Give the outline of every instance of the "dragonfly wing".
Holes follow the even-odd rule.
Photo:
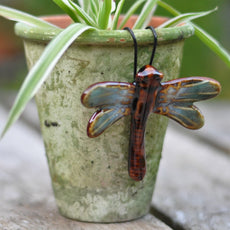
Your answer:
[[[188,104],[180,104],[174,103],[176,104],[166,105],[160,105],[155,112],[156,113],[167,116],[168,117],[176,121],[183,126],[189,129],[198,129],[202,127],[204,123],[204,118],[203,116],[197,107],[193,106],[189,106]]]
[[[105,129],[109,127],[118,120],[124,116],[130,114],[130,109],[133,99],[133,95],[135,90],[135,86],[131,83],[115,82],[101,82],[92,85],[83,92],[81,99],[83,105],[89,108],[97,108],[97,111],[94,113],[89,121],[87,131],[89,137],[96,137],[100,135]]]
[[[107,109],[99,110],[94,113],[89,121],[87,129],[87,133],[89,137],[96,137],[100,135],[105,129],[109,127],[117,121],[124,116],[129,115],[130,113],[130,108],[128,107],[118,107],[111,109]]]
[[[204,123],[204,119],[203,116],[197,107],[192,104],[198,101],[209,99],[218,95],[221,89],[219,82],[215,80],[210,78],[200,77],[191,77],[189,78],[183,78],[170,81],[162,83],[162,87],[158,94],[156,104],[153,112],[167,116],[172,119],[176,121],[185,127],[191,129],[198,129],[202,127]]]
[[[131,106],[132,101],[133,99],[133,95],[135,90],[135,86],[134,85],[130,83],[118,82],[101,82],[92,85],[87,89],[83,92],[81,99],[83,105],[89,108],[96,107],[96,108],[111,107],[115,107],[124,105],[125,106]]]

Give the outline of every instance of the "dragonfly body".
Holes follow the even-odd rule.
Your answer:
[[[129,154],[129,173],[130,177],[137,181],[142,180],[146,173],[144,139],[145,133],[145,129],[148,116],[155,106],[156,97],[160,88],[160,82],[163,76],[152,66],[148,65],[143,67],[136,76],[134,84],[135,86],[135,90],[131,110],[131,127],[130,131]]]
[[[89,137],[97,137],[113,124],[124,116],[131,115],[130,133],[128,170],[130,177],[137,181],[143,180],[146,172],[144,139],[145,133],[145,129],[148,116],[151,112],[166,116],[174,120],[183,126],[190,129],[197,129],[202,127],[204,122],[203,116],[198,109],[193,103],[201,100],[205,100],[217,96],[221,88],[219,82],[213,79],[204,77],[194,77],[177,79],[161,83],[163,74],[158,71],[151,65],[146,65],[139,70],[133,83],[121,82],[99,82],[88,87],[83,93],[81,99],[83,105],[89,108],[96,108],[97,110],[92,116],[88,123],[87,132]]]

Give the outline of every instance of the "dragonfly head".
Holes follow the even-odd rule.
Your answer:
[[[156,81],[160,82],[163,78],[163,74],[157,70],[157,69],[150,65],[146,65],[142,67],[138,72],[136,78],[136,82],[144,82],[142,83],[146,82],[147,83],[152,81]]]

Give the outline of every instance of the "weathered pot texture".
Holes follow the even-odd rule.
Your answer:
[[[82,92],[90,85],[97,82],[108,81],[133,82],[133,65],[134,59],[133,41],[128,31],[92,31],[86,32],[77,39],[65,53],[39,91],[36,96],[36,101],[39,113],[41,128],[47,155],[52,184],[58,208],[61,214],[72,219],[91,222],[120,222],[138,218],[148,213],[151,201],[159,165],[164,137],[167,125],[167,118],[152,113],[148,119],[145,138],[145,142],[147,165],[147,172],[143,181],[137,182],[129,178],[127,168],[130,122],[130,117],[124,117],[113,125],[97,138],[88,138],[86,131],[87,123],[94,110],[85,108],[80,101]],[[184,39],[193,34],[193,28],[189,25],[182,25],[177,27],[157,30],[159,40],[153,65],[160,71],[164,73],[164,81],[178,77],[182,55]],[[29,68],[35,64],[49,41],[56,35],[49,31],[38,31],[23,24],[16,24],[16,34],[24,38],[25,52]],[[135,30],[138,43],[138,68],[149,63],[154,39],[151,30]],[[66,17],[61,16],[45,19],[66,26],[71,21]],[[153,25],[157,27],[157,22],[153,20]]]

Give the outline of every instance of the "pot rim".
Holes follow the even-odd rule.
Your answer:
[[[22,38],[46,43],[54,38],[63,28],[67,26],[71,23],[71,19],[66,15],[54,15],[50,16],[42,17],[44,20],[54,23],[56,19],[60,23],[56,23],[62,28],[54,29],[47,29],[35,27],[20,22],[15,24],[15,31],[16,35]],[[78,37],[74,43],[85,45],[107,45],[111,46],[118,45],[132,46],[133,42],[132,38],[128,32],[124,30],[100,30],[90,30],[85,32]],[[167,20],[167,18],[163,17],[153,17],[150,25],[156,27],[156,31],[158,35],[158,45],[168,43],[176,42],[188,38],[194,34],[194,29],[192,25],[188,23],[173,27],[165,28],[157,28],[156,26]],[[139,45],[148,45],[153,43],[153,36],[151,30],[142,29],[134,30],[134,32],[136,37]],[[133,16],[129,19],[131,23],[135,22],[137,16]],[[160,20],[161,23],[156,23],[156,20]]]

